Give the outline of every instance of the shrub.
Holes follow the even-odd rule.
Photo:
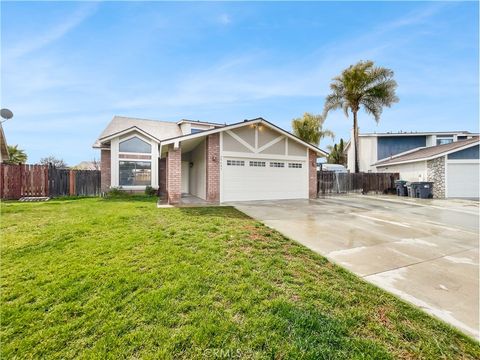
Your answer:
[[[120,187],[111,187],[108,192],[107,195],[107,197],[119,197],[127,195],[122,189],[121,185]]]
[[[145,190],[145,194],[148,196],[155,196],[157,193],[157,189],[156,189],[151,186],[146,186]]]

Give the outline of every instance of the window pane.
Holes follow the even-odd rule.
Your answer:
[[[438,139],[437,137],[437,145],[441,145],[451,143],[453,142],[453,139],[449,138],[451,139]]]
[[[203,129],[193,128],[191,128],[191,134],[198,133],[204,131]]]
[[[119,185],[124,186],[142,186],[151,184],[151,163],[144,161],[119,161]]]
[[[119,151],[122,152],[145,153],[151,153],[151,145],[137,137],[132,138],[119,143]]]

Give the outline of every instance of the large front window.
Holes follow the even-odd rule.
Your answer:
[[[151,161],[119,161],[119,186],[142,186],[151,185]]]

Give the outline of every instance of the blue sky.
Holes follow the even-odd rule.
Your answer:
[[[380,131],[436,131],[459,130],[479,131],[479,73],[478,2],[310,2],[296,3],[222,2],[200,3],[130,2],[1,2],[1,106],[12,109],[16,117],[3,125],[8,141],[25,149],[32,164],[44,156],[53,155],[62,158],[71,165],[100,155],[90,146],[114,115],[176,121],[182,118],[228,123],[261,116],[290,131],[291,119],[305,112],[321,113],[331,78],[358,60],[372,60],[395,71],[400,102],[384,112],[379,126],[371,117],[361,113],[359,120],[361,132]],[[349,138],[351,122],[340,110],[329,115],[324,126],[334,131],[338,137]],[[324,148],[332,141],[323,139],[320,147]]]

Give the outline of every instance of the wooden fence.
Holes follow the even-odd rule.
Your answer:
[[[364,193],[372,192],[379,193],[395,192],[395,180],[399,179],[399,173],[337,173],[329,171],[319,171],[317,175],[318,185],[317,189],[318,195],[324,195],[355,192]]]
[[[5,199],[18,199],[22,197],[39,197],[78,196],[85,196],[100,195],[100,170],[79,170],[59,169],[52,166],[44,165],[19,165],[1,164],[0,169],[0,198]]]

